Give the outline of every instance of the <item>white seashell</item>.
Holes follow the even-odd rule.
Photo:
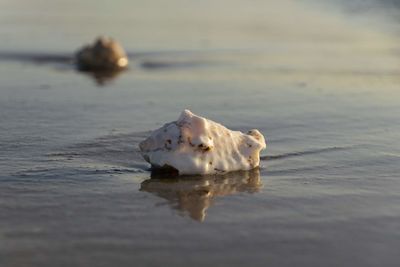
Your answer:
[[[259,166],[260,158],[259,154],[261,150],[266,148],[264,136],[257,130],[250,130],[246,135],[239,131],[232,131],[220,124],[194,114],[188,110],[184,110],[178,120],[167,124],[151,133],[150,137],[140,143],[139,146],[144,159],[150,163],[154,169],[163,168],[173,168],[181,174],[211,174],[242,170],[249,170]]]

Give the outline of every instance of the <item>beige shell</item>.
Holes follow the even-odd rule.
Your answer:
[[[104,37],[99,37],[93,44],[85,46],[78,51],[75,56],[76,63],[79,69],[84,70],[114,70],[123,69],[128,66],[128,59],[126,54],[124,50],[121,45],[117,42],[110,38]]]

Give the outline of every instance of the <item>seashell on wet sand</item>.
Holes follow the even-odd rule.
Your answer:
[[[188,110],[184,110],[177,121],[171,122],[152,132],[150,136],[139,144],[143,158],[151,164],[153,169],[171,170],[176,172],[181,175],[186,174],[193,175],[198,174],[202,175],[211,174],[222,173],[241,170],[250,170],[259,166],[260,158],[259,154],[261,150],[266,148],[266,143],[264,137],[259,131],[254,129],[245,134],[239,131],[233,131],[228,129],[222,125],[213,121],[194,114]]]
[[[126,68],[128,65],[128,59],[126,54],[124,50],[120,44],[114,40],[110,38],[106,37],[99,37],[93,44],[87,45],[81,48],[75,55],[75,59],[77,66],[81,70],[95,71],[98,70],[120,70]]]

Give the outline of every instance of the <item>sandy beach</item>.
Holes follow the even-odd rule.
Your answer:
[[[400,239],[400,63],[400,45],[397,1],[290,1],[201,1],[197,2],[169,1],[21,1],[1,0],[0,5],[0,256],[0,266],[258,266],[398,266]],[[151,173],[147,162],[140,156],[138,145],[151,131],[176,118],[186,108],[236,130],[259,129],[267,139],[267,149],[262,152],[260,168],[252,171],[230,173],[222,176],[160,177]],[[73,64],[73,54],[80,47],[100,35],[114,36],[126,49],[130,62],[128,70],[110,75],[98,75],[78,71]]]

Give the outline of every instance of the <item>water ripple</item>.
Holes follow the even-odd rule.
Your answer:
[[[261,156],[260,159],[263,160],[275,160],[284,159],[292,157],[298,157],[308,155],[324,153],[338,151],[349,150],[354,148],[354,146],[333,146],[335,147],[330,147],[313,149],[301,151],[294,152],[290,152],[276,155],[271,155]]]

